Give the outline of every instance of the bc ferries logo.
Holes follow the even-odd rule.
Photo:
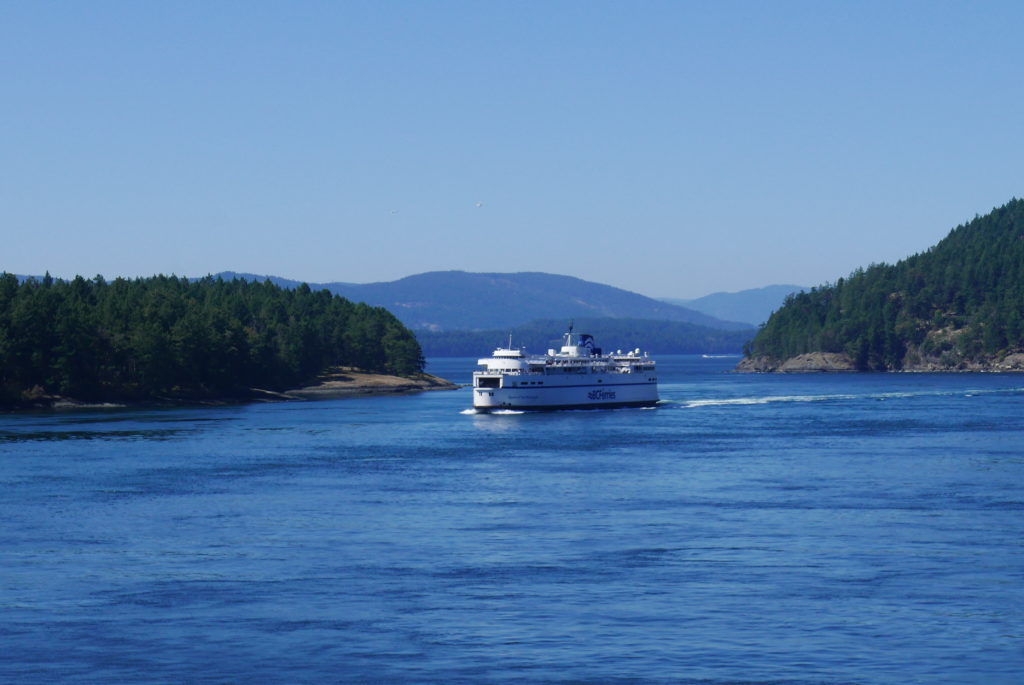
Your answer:
[[[599,400],[616,399],[616,395],[615,391],[594,390],[588,393],[587,397],[591,400]]]

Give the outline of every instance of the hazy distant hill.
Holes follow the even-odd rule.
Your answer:
[[[1024,369],[1024,200],[1015,199],[988,214],[956,228],[932,248],[894,264],[874,264],[830,285],[789,297],[783,307],[774,313],[749,346],[752,357],[745,366],[754,370],[772,370],[788,360],[796,364],[800,356],[826,359],[829,366],[843,365],[860,370],[995,370]]]
[[[602,318],[598,319],[575,319],[575,332],[595,335],[595,343],[607,353],[617,349],[627,350],[639,348],[652,354],[692,354],[696,353],[719,354],[740,353],[754,333],[753,329],[730,331],[709,328],[684,322]],[[525,347],[529,353],[541,353],[561,345],[561,336],[566,330],[566,320],[536,320],[513,328],[482,331],[417,331],[416,336],[426,357],[487,357],[495,347],[508,345],[510,334],[515,347]]]
[[[766,321],[772,312],[781,307],[786,297],[791,294],[808,290],[807,287],[792,285],[771,285],[765,287],[734,292],[717,292],[691,300],[668,298],[659,298],[664,302],[692,309],[717,318],[732,321],[744,322],[757,327]]]
[[[314,288],[323,288],[352,300],[386,308],[411,328],[419,330],[471,330],[506,329],[538,319],[608,318],[626,318],[683,322],[724,330],[742,330],[750,328],[746,323],[724,321],[708,315],[614,287],[567,276],[533,272],[511,273],[474,273],[458,271],[421,273],[394,281],[368,284],[334,283],[308,284]],[[215,275],[225,279],[263,280],[268,277],[231,272],[223,272]],[[296,286],[300,282],[269,277],[277,286]]]

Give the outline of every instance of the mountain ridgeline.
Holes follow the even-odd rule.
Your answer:
[[[809,289],[807,287],[795,285],[772,285],[735,292],[716,292],[699,298],[688,300],[661,297],[661,301],[691,309],[722,320],[744,322],[752,326],[761,326],[775,310],[779,308],[788,295]]]
[[[572,318],[625,318],[684,322],[721,330],[749,330],[750,324],[727,321],[625,290],[568,276],[535,272],[507,273],[476,273],[460,271],[439,271],[419,274],[388,282],[361,284],[336,282],[310,285],[315,288],[323,288],[352,300],[385,307],[411,329],[435,331],[506,329],[541,319],[568,320]],[[224,272],[216,275],[225,279],[238,278],[261,281],[269,279],[285,287],[299,286],[299,282],[273,277]]]
[[[843,365],[859,370],[956,370],[1019,369],[1024,345],[1024,200],[1013,199],[1009,203],[952,230],[950,234],[930,249],[892,265],[874,264],[830,285],[787,297],[746,348],[748,358],[740,366],[749,370],[775,370],[792,358],[809,353],[829,353]]]
[[[0,277],[0,404],[16,405],[41,394],[58,394],[89,401],[164,398],[223,398],[252,388],[285,389],[309,380],[328,366],[342,365],[408,376],[422,371],[424,361],[417,339],[390,312],[304,286],[286,290],[268,282],[226,281],[210,277],[196,281],[168,276],[106,282],[101,276],[91,280],[18,279],[5,272]]]

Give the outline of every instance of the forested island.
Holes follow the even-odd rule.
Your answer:
[[[832,284],[788,297],[745,348],[746,356],[738,370],[757,371],[846,370],[868,371],[1024,370],[1024,200],[1013,199],[1009,203],[952,230],[949,235],[930,249],[892,265],[874,264]]]
[[[50,278],[20,280],[10,273],[0,275],[0,406],[13,407],[39,404],[40,397],[63,396],[82,401],[103,402],[167,400],[176,401],[250,397],[253,388],[279,391],[307,384],[329,367],[342,366],[398,376],[421,375],[425,361],[415,336],[388,311],[303,286],[288,290],[267,282],[226,281],[209,277],[197,280],[171,276],[106,281],[101,277],[66,281]]]

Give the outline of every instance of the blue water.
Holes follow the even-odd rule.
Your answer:
[[[1018,683],[1024,666],[1024,379],[1021,375],[858,375],[754,376],[725,373],[737,360],[670,357],[659,360],[663,404],[656,409],[468,416],[469,390],[398,397],[197,409],[81,411],[0,416],[0,681],[21,683],[324,682]],[[431,372],[467,382],[473,360],[432,360]]]

